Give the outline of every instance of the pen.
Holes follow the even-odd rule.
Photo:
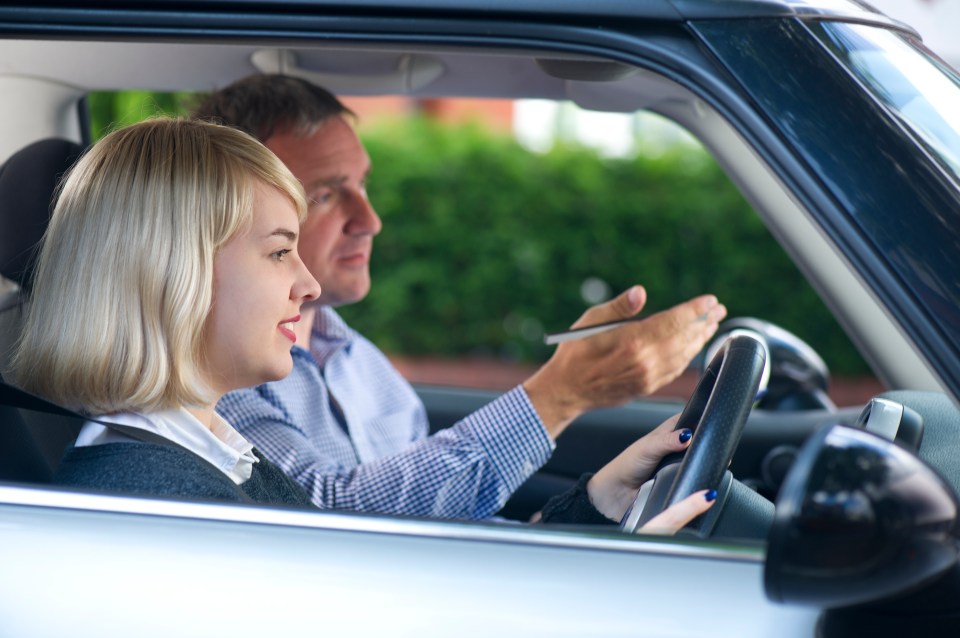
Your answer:
[[[646,318],[645,316],[637,316],[624,319],[585,326],[555,333],[548,333],[544,335],[544,343],[547,345],[552,345],[568,341],[586,338],[604,332],[611,330],[626,324],[642,320]],[[697,321],[705,321],[707,318],[707,313],[697,317]]]

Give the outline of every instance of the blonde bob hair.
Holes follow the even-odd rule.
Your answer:
[[[302,223],[307,210],[302,186],[278,158],[252,137],[231,127],[182,119],[153,119],[109,133],[81,158],[65,179],[41,247],[32,297],[13,364],[13,381],[24,389],[91,416],[121,412],[149,412],[187,405],[204,405],[215,399],[200,377],[203,328],[213,300],[213,265],[218,249],[252,224],[255,180],[276,188],[293,202]]]

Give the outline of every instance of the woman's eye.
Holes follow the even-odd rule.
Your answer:
[[[291,249],[282,249],[272,253],[270,256],[273,260],[278,262],[282,262],[285,255],[291,252]]]

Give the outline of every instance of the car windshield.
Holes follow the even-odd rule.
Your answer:
[[[894,111],[901,119],[939,158],[952,172],[955,177],[960,177],[960,79],[953,70],[931,53],[915,46],[896,33],[862,25],[835,23],[825,23],[817,31],[821,38],[877,99]]]

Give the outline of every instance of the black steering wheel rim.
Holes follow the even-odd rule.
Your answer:
[[[684,453],[667,457],[655,471],[655,478],[669,466],[679,463],[674,479],[665,492],[661,486],[658,496],[647,499],[639,519],[639,525],[692,494],[703,489],[719,489],[724,475],[733,457],[757,394],[766,363],[765,346],[760,340],[749,335],[741,335],[729,338],[707,366],[678,420],[675,430],[690,429],[693,433],[693,441]]]

